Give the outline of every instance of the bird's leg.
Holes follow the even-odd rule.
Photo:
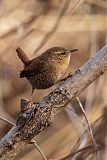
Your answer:
[[[74,75],[75,74],[69,73],[66,77],[60,80],[60,81],[64,81],[68,78]],[[81,73],[80,69],[79,69],[74,73]]]
[[[73,76],[72,73],[70,73],[65,77],[63,78],[59,81],[64,81],[71,76]]]
[[[75,72],[77,73],[81,73],[80,69],[79,69]]]
[[[34,88],[32,86],[32,90],[30,100],[31,104],[33,104],[33,96]]]

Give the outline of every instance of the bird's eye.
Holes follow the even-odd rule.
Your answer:
[[[62,55],[65,55],[65,52],[62,52]]]

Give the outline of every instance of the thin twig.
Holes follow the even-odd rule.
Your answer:
[[[69,6],[70,2],[70,0],[66,0],[64,6],[59,15],[56,21],[54,26],[53,26],[52,30],[48,32],[42,40],[41,42],[34,52],[34,53],[38,52],[41,48],[41,46],[42,48],[45,44],[56,31],[59,26],[60,23],[63,16],[66,12]],[[73,11],[79,3],[81,0],[78,0],[74,5],[72,8],[72,13]]]
[[[69,154],[70,155],[68,155],[64,157],[56,159],[59,160],[65,160],[70,157],[70,158],[74,156],[76,154],[85,150],[87,150],[94,147],[92,146],[94,145],[88,145],[74,152]]]
[[[66,0],[64,6],[59,15],[56,21],[54,26],[53,26],[52,30],[48,32],[42,40],[39,45],[34,52],[34,53],[38,52],[41,48],[42,46],[43,48],[43,46],[50,38],[55,32],[59,26],[60,23],[63,16],[66,12],[69,6],[71,0]]]
[[[84,109],[83,106],[78,97],[76,97],[77,100],[81,109],[83,114],[88,126],[89,133],[91,137],[93,144],[94,148],[94,152],[95,152],[98,159],[100,159],[99,153],[96,142],[94,138],[93,134],[90,123],[89,122]]]
[[[47,160],[46,156],[44,155],[43,151],[38,145],[34,139],[30,141],[32,142],[30,143],[33,143],[34,144],[36,148],[39,152],[43,158],[45,160]]]
[[[86,0],[77,0],[77,1],[74,5],[70,10],[70,14],[72,14],[73,13],[75,8],[77,8],[77,5],[79,8],[80,3],[84,3],[82,2]]]
[[[11,121],[5,118],[0,115],[0,119],[6,122],[10,125],[15,126],[13,125],[16,124]]]
[[[96,139],[99,142],[98,149],[101,153],[101,159],[103,159],[104,153],[106,150],[106,141],[107,131],[107,127],[105,127],[107,122],[107,105],[105,108],[104,106],[103,113],[97,120],[95,120],[91,125],[92,129],[93,128]],[[93,150],[93,145],[90,144],[85,146],[85,147],[78,148],[76,147],[80,147],[83,141],[83,138],[84,140],[86,136],[87,138],[87,134],[86,131],[85,131],[80,139],[79,137],[74,147],[73,148],[67,155],[63,156],[62,156],[56,160],[63,160],[67,159],[68,160],[69,157],[69,159],[71,158],[72,160],[72,156],[74,160],[76,158],[78,159],[79,158],[82,156],[82,159],[88,159],[88,157],[84,157],[84,155],[87,155],[85,154],[90,152],[91,151],[87,152],[89,150],[85,150],[85,152],[83,152],[82,151],[84,151],[85,148],[89,149],[90,150],[91,148],[87,148],[89,146],[91,147],[91,145]],[[76,156],[75,153],[77,154],[79,150],[81,153],[78,156],[78,158],[77,157],[73,157],[75,155]],[[103,131],[100,134],[99,130]],[[84,149],[82,150],[81,152],[81,149]],[[90,155],[89,153],[88,156]]]
[[[74,128],[75,128],[76,131],[78,136],[82,135],[84,130],[84,126],[81,120],[81,119],[75,111],[74,109],[75,107],[70,103],[66,106],[65,110],[69,118],[72,123]]]
[[[43,158],[44,160],[48,160],[47,159],[44,154],[41,148],[39,147],[34,139],[31,140],[31,145],[33,143],[34,144],[36,148],[39,152]],[[0,119],[3,121],[7,122],[9,125],[14,126],[16,124],[12,122],[5,118],[1,116],[0,115]]]

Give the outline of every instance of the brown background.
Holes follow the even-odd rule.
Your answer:
[[[93,55],[95,54],[98,49],[99,49],[107,43],[107,1],[105,0],[59,0],[1,0],[0,3],[0,116],[10,120],[11,121],[15,121],[20,111],[20,98],[29,99],[31,92],[31,87],[25,79],[19,79],[19,73],[23,66],[21,62],[18,58],[15,49],[20,46],[27,54],[31,59],[37,56],[47,49],[53,46],[61,46],[67,48],[77,48],[80,50],[78,52],[72,55],[70,64],[67,73],[75,71]],[[83,128],[80,124],[79,116],[80,115],[80,110],[78,104],[76,100],[72,101],[72,106],[75,110],[76,116],[68,110],[63,109],[57,116],[54,122],[50,127],[46,129],[35,138],[40,147],[42,148],[45,154],[49,158],[57,158],[66,154],[71,150],[83,129]],[[102,76],[82,93],[80,97],[81,101],[86,109],[90,122],[94,122],[102,113],[103,109],[107,104],[107,85],[106,74]],[[39,153],[38,153],[33,145],[28,145],[16,158],[16,160],[25,160],[42,159]],[[52,88],[45,90],[35,90],[33,97],[33,101],[39,101],[52,90]],[[6,122],[0,120],[0,139],[12,128]],[[106,149],[103,154],[106,160]],[[41,44],[42,41],[45,44]],[[82,122],[82,115],[81,120]]]

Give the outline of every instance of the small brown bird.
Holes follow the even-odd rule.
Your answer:
[[[36,89],[46,89],[50,87],[51,87],[62,79],[68,67],[70,61],[70,57],[71,53],[76,51],[79,49],[70,49],[72,50],[65,49],[61,47],[53,47],[47,50],[41,55],[31,60],[30,60],[21,48],[17,48],[16,51],[19,57],[24,64],[24,68],[20,73],[20,78],[22,78],[26,77],[26,78],[30,83],[32,86],[32,94],[35,88]]]

